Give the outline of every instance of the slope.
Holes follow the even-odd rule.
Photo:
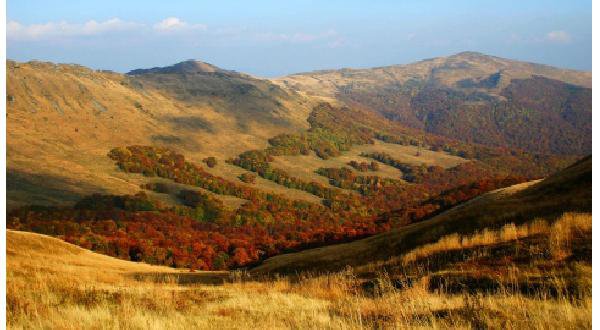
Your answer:
[[[253,269],[253,273],[293,273],[306,270],[317,271],[328,271],[341,269],[348,265],[357,266],[371,262],[382,261],[394,256],[399,256],[420,245],[431,243],[446,235],[454,233],[463,235],[472,233],[483,228],[498,228],[509,222],[520,224],[538,217],[554,218],[567,211],[584,211],[591,212],[591,155],[558,173],[540,181],[534,181],[493,191],[427,220],[358,241],[272,257],[259,266]]]
[[[346,272],[317,277],[305,277],[299,280],[284,278],[262,282],[249,280],[243,276],[231,276],[224,272],[183,272],[163,267],[151,266],[109,258],[42,235],[7,231],[7,327],[11,329],[32,328],[56,328],[65,329],[98,328],[140,329],[151,328],[187,329],[308,328],[330,329],[395,328],[429,328],[433,326],[444,329],[483,327],[495,328],[502,327],[528,329],[563,327],[567,324],[575,328],[591,328],[591,292],[577,300],[557,299],[547,296],[520,295],[508,292],[485,295],[459,295],[431,291],[424,287],[416,285],[410,288],[395,289],[389,279],[380,278],[378,283],[385,284],[385,289],[378,289],[377,294]],[[178,279],[191,277],[197,280],[192,283]],[[139,274],[153,274],[144,277]]]
[[[554,68],[549,66],[504,59],[473,52],[464,52],[452,56],[430,59],[410,64],[367,69],[349,69],[318,71],[292,75],[273,80],[278,84],[303,93],[328,99],[335,99],[346,104],[363,107],[409,126],[472,143],[521,148],[532,152],[585,155],[591,153],[591,73]]]
[[[7,61],[7,146],[8,202],[9,208],[30,203],[52,205],[70,203],[91,192],[118,193],[131,193],[138,190],[138,185],[118,176],[111,162],[106,156],[109,150],[117,146],[136,144],[150,144],[168,146],[184,152],[199,163],[206,156],[215,156],[222,160],[249,149],[264,147],[273,135],[301,130],[307,127],[306,120],[310,107],[302,97],[285,91],[269,82],[220,69],[200,62],[188,61],[161,70],[135,71],[129,76],[105,71],[95,71],[81,66],[38,62],[19,63]],[[184,95],[174,94],[173,90],[182,86],[189,88]],[[190,67],[203,69],[191,72]]]

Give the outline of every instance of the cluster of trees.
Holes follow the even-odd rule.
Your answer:
[[[397,187],[403,184],[401,181],[377,176],[363,176],[355,174],[352,170],[346,167],[340,168],[320,168],[315,172],[318,174],[329,178],[330,184],[338,188],[354,190],[359,192],[363,195],[371,195],[390,187]]]
[[[402,171],[402,178],[408,182],[413,183],[419,183],[423,182],[424,176],[428,173],[435,172],[444,173],[444,168],[437,166],[427,166],[423,164],[419,166],[414,165],[402,162],[395,159],[390,155],[384,152],[373,152],[371,153],[362,153],[361,156],[365,157],[372,158],[378,161],[396,168]]]
[[[215,222],[224,217],[225,210],[222,201],[207,194],[196,190],[181,190],[177,195],[178,198],[184,205],[189,207],[188,212],[178,212],[182,215],[187,215],[197,220],[205,222]]]
[[[514,79],[499,92],[504,98],[500,99],[476,87],[489,87],[497,83],[497,74],[484,79],[476,81],[468,79],[456,83],[459,88],[427,85],[424,81],[415,82],[407,81],[401,85],[397,84],[374,89],[357,86],[349,86],[339,96],[347,103],[369,115],[372,122],[374,117],[383,117],[396,121],[401,125],[427,132],[429,136],[437,135],[443,136],[445,141],[459,140],[464,144],[481,144],[492,148],[501,147],[525,150],[532,153],[566,155],[583,155],[591,153],[591,89],[572,85],[561,81],[539,77],[524,79]],[[403,136],[394,132],[385,132],[392,136]],[[417,135],[407,134],[409,138]],[[406,144],[407,138],[401,144]]]
[[[378,171],[380,167],[378,163],[374,161],[369,162],[371,163],[364,162],[364,161],[359,163],[358,161],[353,160],[349,162],[348,161],[348,165],[361,172],[374,171]]]
[[[140,185],[140,188],[147,190],[155,191],[156,192],[166,194],[170,194],[175,193],[177,189],[172,186],[174,185],[162,182],[151,182],[149,183],[145,183]]]
[[[79,209],[103,211],[109,211],[117,209],[128,211],[152,211],[156,210],[155,204],[149,201],[146,194],[142,191],[135,195],[122,195],[124,196],[108,195],[94,194],[83,198],[74,205],[74,209]]]
[[[217,159],[215,157],[211,156],[203,159],[203,162],[210,168],[212,168],[216,166],[217,164]]]
[[[243,182],[252,184],[255,183],[256,179],[256,175],[253,173],[249,173],[245,172],[240,175],[240,180]]]
[[[319,207],[304,208],[250,201],[236,212],[227,212],[207,196],[195,191],[184,191],[180,196],[188,206],[168,208],[155,204],[152,211],[117,207],[110,209],[98,209],[97,207],[110,200],[144,199],[146,203],[152,203],[141,194],[134,196],[117,196],[97,195],[86,197],[88,201],[94,199],[97,203],[83,204],[78,208],[43,208],[27,207],[11,212],[7,224],[9,228],[37,232],[61,237],[67,241],[98,252],[128,260],[196,269],[227,269],[251,265],[267,257],[286,252],[364,237],[389,229],[386,223],[378,223],[367,217],[352,218],[342,221]],[[199,215],[198,210],[205,211],[197,218],[193,217]],[[84,208],[87,204],[93,208]]]
[[[401,135],[394,135],[377,132],[376,134],[375,132],[375,138],[384,142],[393,144],[404,145],[421,146],[422,142],[417,139],[411,137],[403,134]]]
[[[253,150],[242,153],[237,158],[230,160],[231,164],[238,166],[250,171],[254,172],[259,176],[288,188],[302,190],[322,198],[330,200],[335,199],[341,192],[316,182],[305,180],[292,176],[284,170],[272,167],[269,162],[273,161],[273,156],[266,151]]]
[[[317,156],[323,159],[339,156],[341,152],[349,150],[353,145],[368,144],[374,143],[373,138],[374,135],[373,130],[358,122],[352,119],[353,112],[347,107],[337,108],[333,107],[327,103],[321,103],[314,108],[307,120],[311,127],[305,132],[298,134],[280,134],[269,140],[270,145],[265,151],[269,156],[284,155],[307,155],[313,150]]]
[[[419,201],[416,205],[404,205],[379,215],[378,220],[389,224],[393,227],[399,227],[436,215],[453,207],[460,203],[467,201],[484,193],[493,190],[523,182],[524,178],[520,177],[503,177],[500,176],[481,179],[464,184],[459,185],[454,188],[444,190],[430,198]],[[464,182],[460,178],[454,177],[452,181],[455,184],[459,182]]]

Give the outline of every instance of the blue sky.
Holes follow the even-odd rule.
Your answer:
[[[522,0],[518,1],[415,0],[327,1],[292,0],[150,1],[119,0],[87,1],[53,0],[7,0],[7,56],[20,61],[35,59],[57,62],[82,64],[97,69],[108,69],[124,72],[137,68],[169,65],[187,59],[195,58],[226,68],[268,77],[327,68],[382,66],[403,63],[470,50],[493,55],[583,70],[592,70],[592,24],[591,1]]]

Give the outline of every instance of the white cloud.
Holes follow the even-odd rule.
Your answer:
[[[546,38],[545,39],[552,42],[561,43],[566,43],[570,42],[572,38],[570,34],[565,31],[561,30],[555,30],[557,31],[552,31],[546,34]]]
[[[174,17],[169,17],[153,25],[149,25],[133,22],[125,21],[118,18],[113,18],[103,21],[92,20],[82,23],[72,23],[64,21],[25,25],[17,21],[11,20],[7,21],[7,38],[10,40],[51,40],[59,38],[68,38],[99,35],[118,32],[125,33],[125,32],[162,33],[196,32],[207,30],[207,26],[203,24],[191,24]]]
[[[168,17],[154,25],[154,29],[158,31],[164,32],[183,31],[197,30],[204,31],[207,29],[207,26],[203,24],[190,24],[176,17]]]
[[[16,21],[9,21],[7,24],[7,39],[22,39],[41,39],[55,37],[66,37],[89,36],[102,34],[111,32],[126,31],[137,29],[144,25],[132,22],[127,22],[117,18],[113,18],[102,22],[98,22],[93,19],[82,24],[70,23],[64,21],[58,22],[50,22],[42,24],[38,24],[24,25]]]

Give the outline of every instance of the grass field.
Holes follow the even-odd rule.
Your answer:
[[[352,169],[347,163],[353,160],[370,163],[373,159],[359,156],[363,153],[384,152],[389,154],[395,159],[413,165],[418,165],[425,164],[430,166],[435,165],[446,168],[456,166],[469,160],[462,158],[450,155],[444,152],[436,152],[428,150],[419,149],[418,147],[393,144],[383,142],[375,140],[375,144],[369,145],[369,144],[353,146],[351,150],[343,152],[342,155],[325,160],[318,157],[313,153],[309,155],[287,156],[275,156],[272,165],[305,180],[314,181],[329,185],[329,180],[325,177],[318,175],[315,171],[322,167],[327,167],[335,168],[346,167]],[[379,162],[380,168],[378,171],[361,172],[354,170],[352,171],[358,175],[367,176],[379,176],[398,180],[402,180],[402,172],[395,168]]]
[[[277,134],[301,131],[308,127],[306,120],[312,106],[308,101],[294,94],[273,95],[271,100],[277,107],[263,107],[252,102],[265,101],[256,99],[240,100],[245,106],[260,109],[261,121],[254,120],[251,116],[243,120],[237,118],[246,116],[238,107],[224,106],[219,99],[182,101],[162,91],[149,87],[140,88],[126,75],[96,71],[76,65],[58,65],[38,62],[20,63],[9,61],[7,68],[7,93],[10,99],[7,103],[7,170],[9,196],[7,203],[9,208],[32,203],[50,205],[72,203],[85,194],[102,192],[120,194],[135,192],[130,184],[111,175],[114,165],[105,155],[114,147],[136,144],[169,146],[191,158],[200,160],[207,156],[232,157],[246,150],[266,147],[268,139]],[[249,83],[260,83],[251,79]]]
[[[389,273],[380,272],[367,279],[350,268],[340,272],[317,276],[306,273],[294,278],[283,277],[254,280],[242,273],[208,272],[189,272],[119,260],[93,253],[52,238],[36,234],[7,231],[7,305],[8,329],[46,328],[75,329],[187,329],[191,328],[206,329],[341,329],[390,328],[505,328],[510,329],[591,328],[591,264],[584,263],[577,266],[577,279],[581,289],[576,295],[569,291],[559,271],[547,272],[555,275],[553,288],[559,288],[559,294],[548,294],[544,287],[525,294],[511,290],[511,286],[502,284],[492,291],[468,292],[453,292],[442,289],[430,289],[435,273],[423,276],[402,288]],[[574,234],[591,228],[591,216],[566,217],[562,226],[539,226],[551,237],[562,239],[557,245],[567,254]],[[434,246],[427,246],[407,254],[412,262],[418,259],[422,265],[429,264],[437,252],[464,251],[469,247],[444,244],[450,239],[443,239]],[[497,239],[487,240],[479,240],[479,246],[491,251],[501,242]],[[515,237],[508,237],[505,229],[491,236],[505,238],[504,242],[515,242]],[[524,241],[533,233],[522,230],[518,239]],[[511,267],[513,275],[523,275],[517,266]]]

